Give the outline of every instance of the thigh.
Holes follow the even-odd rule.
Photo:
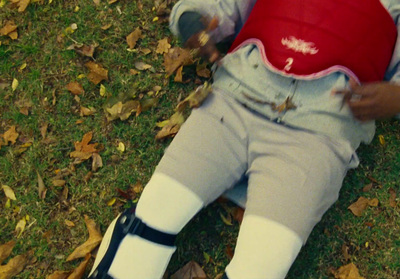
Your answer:
[[[157,167],[155,172],[163,173],[176,180],[187,187],[200,197],[206,204],[214,200],[219,196],[227,189],[233,186],[242,176],[247,168],[247,133],[242,120],[236,110],[243,109],[239,104],[229,98],[214,93],[209,96],[201,107],[193,110],[190,116],[185,122],[181,129],[171,143]]]
[[[253,144],[250,144],[251,155],[248,173],[249,179],[248,198],[246,206],[247,214],[254,214],[282,224],[298,234],[305,243],[314,225],[319,222],[322,216],[333,203],[337,200],[344,176],[351,165],[355,154],[347,142],[340,142],[321,136],[302,131],[283,127],[278,125],[268,128],[270,132],[253,140]]]

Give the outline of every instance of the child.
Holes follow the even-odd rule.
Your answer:
[[[210,62],[218,61],[214,74],[213,92],[199,109],[195,109],[169,147],[144,191],[136,207],[125,212],[112,222],[104,237],[90,278],[118,278],[157,279],[162,277],[173,253],[175,236],[199,210],[230,189],[244,177],[248,178],[247,193],[238,196],[246,198],[244,219],[241,226],[233,259],[226,268],[224,278],[241,279],[284,278],[312,229],[331,205],[337,200],[343,179],[348,169],[357,167],[358,161],[355,151],[361,142],[369,143],[374,136],[374,119],[391,117],[400,112],[400,86],[396,84],[400,77],[398,69],[400,57],[397,41],[397,19],[400,13],[400,2],[393,0],[332,0],[326,1],[304,0],[180,0],[171,13],[171,30]],[[228,54],[221,59],[215,43],[235,38]]]

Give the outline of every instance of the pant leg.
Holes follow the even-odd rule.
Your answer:
[[[312,229],[329,207],[337,200],[344,176],[349,167],[353,167],[357,161],[352,160],[354,153],[347,142],[340,142],[321,136],[256,119],[253,123],[249,141],[249,169],[247,173],[249,177],[248,192],[245,216],[239,234],[238,241],[234,256],[227,268],[227,274],[230,279],[244,278],[244,274],[251,274],[250,279],[275,279],[284,278],[300,249],[301,244],[305,243]]]

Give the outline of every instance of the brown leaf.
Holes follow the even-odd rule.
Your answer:
[[[142,35],[142,32],[138,26],[134,31],[129,34],[126,38],[127,43],[129,47],[129,49],[134,49],[135,46],[137,42]]]
[[[5,259],[9,257],[16,243],[14,240],[12,240],[0,246],[0,264],[2,264],[2,263]]]
[[[117,2],[119,0],[108,0],[108,4],[112,4]]]
[[[369,200],[368,205],[373,207],[377,207],[379,204],[379,200],[377,198],[373,198],[375,199]]]
[[[339,268],[338,270],[334,272],[334,275],[336,279],[365,279],[364,277],[360,276],[359,272],[356,266],[352,263],[351,263],[349,264],[348,264]]]
[[[175,136],[184,122],[185,120],[183,115],[182,112],[178,111],[172,115],[170,119],[167,120],[162,122],[159,126],[162,126],[162,130],[160,130],[157,134],[155,138],[158,140],[165,139],[163,138],[171,137]]]
[[[183,66],[181,66],[177,69],[176,74],[174,78],[174,81],[177,82],[182,83],[183,81]]]
[[[93,153],[92,156],[92,171],[95,172],[100,168],[103,167],[103,164],[101,156],[97,153]]]
[[[7,21],[5,25],[6,26],[3,26],[0,30],[0,35],[6,36],[7,35],[8,35],[13,32],[17,30],[17,25],[12,21]]]
[[[209,63],[205,62],[200,64],[200,63],[196,65],[196,73],[199,77],[210,78],[211,76],[211,72],[207,67],[208,64]]]
[[[191,108],[196,108],[200,106],[211,92],[212,92],[212,86],[206,82],[201,86],[197,87],[194,91],[190,93],[188,97],[187,97],[177,105],[176,110],[179,111],[183,111],[187,105]]]
[[[348,208],[354,215],[360,217],[364,211],[368,206],[369,205],[369,201],[368,199],[364,197],[360,197],[355,203],[351,204]]]
[[[111,107],[105,109],[106,115],[108,121],[112,121],[119,118],[119,119],[123,121],[129,118],[132,113],[135,112],[141,111],[141,105],[139,101],[134,100],[130,100],[125,103],[119,102],[118,102]]]
[[[5,265],[1,265],[0,268],[0,278],[3,279],[11,279],[22,271],[28,263],[32,253],[29,252],[23,255],[19,255],[13,258]]]
[[[46,277],[46,279],[67,279],[68,277],[72,272],[73,271],[56,271]]]
[[[75,249],[68,257],[66,261],[70,261],[79,258],[86,257],[86,255],[92,251],[92,250],[98,246],[102,239],[102,236],[94,221],[91,219],[86,215],[84,216],[86,225],[89,233],[89,237],[87,241]]]
[[[94,4],[97,6],[101,5],[100,4],[100,0],[93,0]]]
[[[12,144],[15,144],[16,140],[17,139],[19,135],[16,131],[15,128],[16,130],[15,126],[11,126],[4,134],[3,137],[5,141],[5,145],[8,145],[9,140]]]
[[[396,196],[396,191],[392,188],[390,188],[389,191],[390,196],[389,201],[389,205],[394,208],[397,206],[396,198],[397,194]]]
[[[77,44],[73,44],[66,49],[71,50],[75,50],[77,53],[87,57],[93,58],[94,52],[97,46],[98,45],[89,45]]]
[[[369,192],[373,187],[373,183],[368,183],[370,184],[365,185],[362,190],[364,192]]]
[[[30,1],[31,0],[20,0],[18,3],[18,12],[24,12],[28,5],[29,5]]]
[[[188,263],[183,267],[171,276],[171,279],[205,279],[207,278],[205,273],[202,269],[199,264],[194,261],[191,261]]]
[[[156,53],[161,54],[168,53],[168,52],[171,47],[171,46],[168,41],[168,38],[164,38],[164,39],[158,41],[157,50],[156,48]]]
[[[68,279],[81,279],[83,276],[85,272],[87,266],[91,257],[91,254],[89,253],[87,254],[86,255],[84,261],[82,261],[79,265],[67,278]]]
[[[100,65],[95,63],[91,61],[88,62],[84,65],[89,69],[90,73],[88,75],[88,79],[93,83],[96,85],[102,81],[105,80],[109,81],[108,80],[108,70],[107,70]]]
[[[82,106],[80,106],[80,116],[89,116],[94,114],[95,112],[96,114],[96,109],[92,107],[87,108]]]
[[[18,32],[16,31],[14,31],[8,34],[8,35],[12,40],[16,40],[18,37]]]
[[[40,172],[37,172],[38,182],[38,190],[39,198],[43,200],[44,199],[45,199],[46,194],[47,190],[46,188],[43,180],[39,173]]]
[[[52,182],[53,186],[59,187],[63,187],[66,183],[66,181],[61,179],[53,179]]]
[[[179,67],[193,64],[195,62],[194,61],[191,54],[189,50],[180,48],[179,47],[177,48],[173,48],[169,49],[168,53],[164,54],[164,64],[167,75],[168,76],[172,75]]]
[[[82,86],[83,85],[81,85],[77,82],[72,82],[66,85],[66,89],[72,93],[74,95],[80,95],[84,93],[85,92]]]
[[[74,151],[70,153],[70,157],[77,158],[83,161],[88,159],[91,158],[93,153],[97,153],[98,151],[96,148],[98,144],[97,143],[91,144],[88,143],[92,140],[93,133],[91,132],[87,132],[83,137],[81,142],[75,142],[75,151]]]

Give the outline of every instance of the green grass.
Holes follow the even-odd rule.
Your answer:
[[[173,46],[178,46],[178,41],[169,32],[167,23],[154,20],[153,1],[143,0],[143,11],[138,10],[137,1],[121,0],[111,6],[105,1],[98,7],[91,1],[54,1],[50,4],[46,1],[32,2],[24,13],[19,13],[8,4],[0,10],[0,29],[7,20],[13,20],[18,26],[19,37],[14,42],[5,36],[0,37],[0,83],[10,84],[0,91],[0,135],[14,125],[20,135],[15,145],[3,146],[0,150],[0,183],[10,186],[16,192],[17,200],[12,202],[10,208],[5,208],[6,199],[0,190],[0,245],[14,238],[18,242],[11,256],[33,250],[36,260],[22,271],[16,278],[44,278],[56,270],[72,270],[80,261],[64,262],[68,255],[88,238],[83,216],[88,215],[99,225],[103,233],[110,222],[123,208],[127,201],[118,195],[117,188],[125,190],[139,182],[145,186],[169,141],[160,142],[153,139],[157,131],[156,123],[169,117],[178,101],[195,87],[193,68],[187,67],[185,77],[193,79],[187,84],[174,83],[172,78],[165,78],[162,55],[154,53],[158,40],[169,37]],[[389,187],[399,191],[400,154],[397,149],[400,144],[400,130],[398,120],[379,123],[377,134],[384,136],[386,143],[383,147],[376,138],[371,145],[360,148],[361,166],[356,170],[350,171],[345,181],[340,200],[329,211],[313,232],[290,272],[287,278],[333,278],[331,271],[351,261],[355,263],[365,278],[398,278],[400,271],[400,239],[399,206],[392,208],[389,204]],[[236,221],[230,227],[221,220],[220,213],[227,214],[221,204],[214,203],[188,224],[178,238],[178,249],[168,268],[170,275],[190,260],[198,261],[211,279],[222,272],[229,261],[227,249],[234,248],[239,227]],[[78,78],[82,74],[87,75],[88,71],[83,64],[92,60],[66,48],[75,42],[86,44],[98,43],[94,61],[109,70],[109,81],[102,82],[114,100],[128,96],[145,96],[155,86],[161,86],[158,105],[125,121],[107,122],[102,108],[108,99],[99,95],[100,85],[94,85],[86,77]],[[104,164],[87,182],[85,178],[91,170],[90,161],[80,164],[65,178],[68,195],[66,201],[62,196],[63,187],[53,186],[52,182],[58,169],[71,168],[72,159],[68,156],[74,149],[74,141],[81,141],[83,134],[93,130],[93,141],[104,147],[100,153]],[[370,198],[379,198],[379,207],[369,208],[362,217],[355,217],[346,208],[361,195]],[[80,96],[80,105],[97,109],[93,116],[80,117],[79,104],[64,86],[73,81],[78,81],[85,88],[85,94]],[[145,56],[140,52],[128,52],[125,37],[140,25],[145,36],[137,42],[137,49],[150,48],[153,52]],[[152,64],[155,72],[146,71],[136,75],[129,74],[137,60]],[[30,215],[28,226],[17,240],[14,231],[17,222],[25,215]],[[38,197],[37,172],[41,175],[48,190],[44,201]],[[20,99],[33,102],[28,116],[22,114],[16,104]],[[367,177],[372,177],[379,182],[371,191],[362,194],[362,187],[371,182]],[[64,29],[75,22],[79,28],[72,34],[62,36]],[[46,140],[42,138],[40,129],[46,122],[48,126]],[[23,154],[17,150],[26,142],[33,143]],[[117,150],[118,142],[123,142],[127,148],[124,154]],[[20,82],[18,88],[13,92],[10,85],[14,78]],[[342,251],[343,244],[349,248],[350,259],[346,259]],[[66,227],[64,220],[74,221],[76,227]],[[111,206],[106,203],[116,196],[118,201]],[[112,23],[111,27],[105,31],[100,27]],[[26,69],[19,69],[26,62]],[[374,224],[370,228],[366,223]]]

